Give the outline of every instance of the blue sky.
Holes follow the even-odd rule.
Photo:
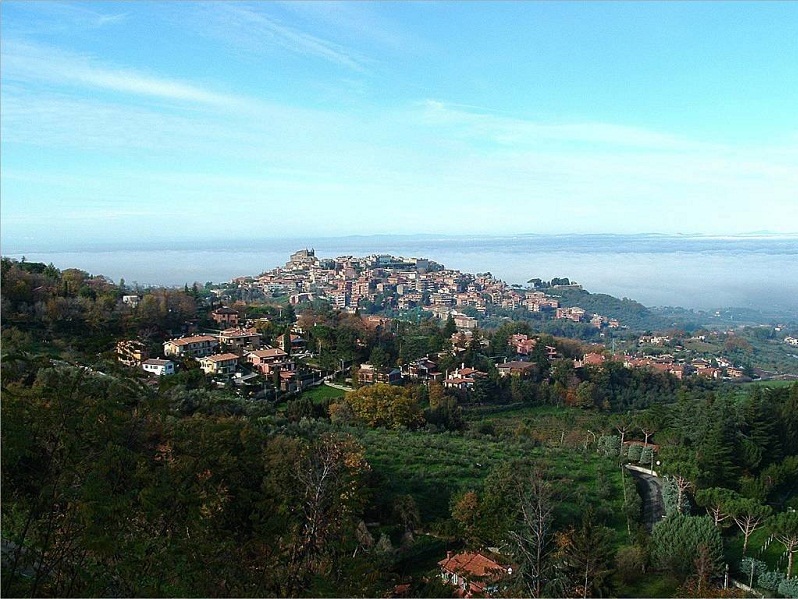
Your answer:
[[[359,234],[656,233],[736,234],[757,231],[796,233],[798,217],[798,3],[794,2],[397,2],[205,2],[5,2],[2,9],[2,245],[23,248],[48,243],[322,236]]]

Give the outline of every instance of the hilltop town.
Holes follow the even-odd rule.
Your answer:
[[[204,373],[252,390],[264,378],[279,392],[296,392],[341,373],[345,367],[356,371],[356,385],[380,382],[396,384],[404,380],[440,380],[448,387],[470,390],[477,378],[487,373],[463,366],[439,369],[438,362],[453,366],[472,341],[472,336],[493,316],[493,323],[522,319],[527,315],[535,323],[568,323],[570,336],[587,342],[566,356],[553,345],[545,345],[546,358],[551,362],[568,357],[576,367],[599,367],[607,361],[668,374],[678,379],[695,376],[711,380],[745,381],[756,378],[791,377],[754,366],[746,352],[748,342],[735,331],[699,331],[696,335],[677,330],[653,334],[631,330],[617,318],[588,311],[576,305],[561,305],[563,293],[582,291],[582,286],[563,277],[548,282],[532,278],[526,288],[510,285],[488,273],[466,274],[425,258],[407,258],[388,255],[317,257],[313,249],[302,249],[292,254],[286,264],[255,276],[239,278],[207,289],[208,321],[212,326],[198,335],[196,323],[185,324],[190,334],[165,340],[161,356],[152,356],[140,340],[120,340],[116,347],[120,361],[158,375],[175,373],[176,360],[195,358]],[[294,322],[279,336],[262,334],[271,327],[268,317],[248,317],[253,305],[271,301],[297,312],[319,306],[360,317],[367,327],[391,328],[390,321],[427,318],[450,324],[450,349],[443,355],[413,355],[397,364],[355,363],[355,355],[343,357],[335,367],[324,368],[317,359],[324,348],[320,341],[309,338],[301,322]],[[530,333],[512,333],[506,341],[511,351],[495,352],[493,362],[500,374],[527,375],[538,339]],[[794,338],[785,334],[782,347],[794,346]],[[138,295],[125,295],[123,302],[138,303]]]

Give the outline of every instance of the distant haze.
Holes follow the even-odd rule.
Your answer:
[[[489,271],[506,282],[525,285],[530,278],[567,277],[582,284],[588,291],[633,299],[649,306],[673,306],[709,310],[727,307],[776,308],[798,315],[798,238],[785,236],[718,237],[643,235],[529,235],[497,237],[417,236],[378,236],[302,239],[275,239],[221,244],[166,244],[144,243],[139,247],[109,244],[68,248],[3,248],[4,254],[33,261],[53,262],[59,268],[76,267],[114,279],[125,278],[127,283],[175,285],[227,281],[237,276],[252,275],[283,265],[294,250],[314,247],[318,257],[361,256],[378,253],[430,258],[450,268],[472,273]]]

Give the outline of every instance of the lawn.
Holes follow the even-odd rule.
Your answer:
[[[339,398],[345,396],[345,391],[322,384],[304,391],[302,393],[301,397],[308,397],[315,403],[320,403],[326,400]]]

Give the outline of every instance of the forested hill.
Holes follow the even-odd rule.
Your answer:
[[[578,306],[584,309],[588,314],[597,313],[611,318],[615,318],[628,327],[637,330],[656,330],[673,326],[675,320],[660,315],[636,301],[628,298],[621,299],[605,294],[594,294],[584,290],[572,289],[558,289],[549,293],[560,299],[561,305],[565,307]]]

